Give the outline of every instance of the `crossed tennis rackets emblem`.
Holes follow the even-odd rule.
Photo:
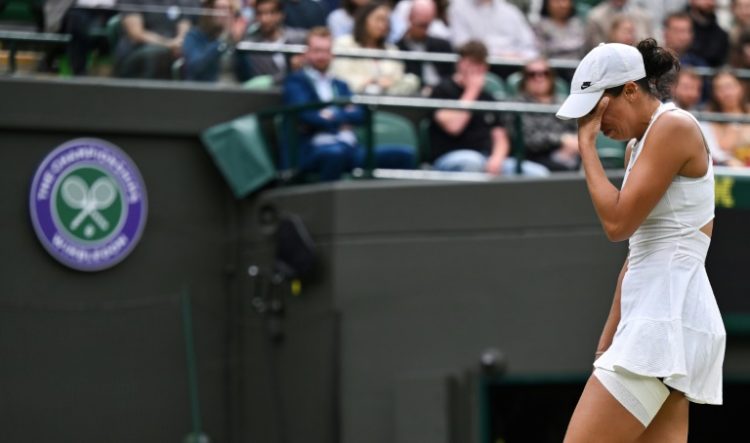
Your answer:
[[[106,177],[100,177],[89,187],[85,181],[81,178],[76,176],[71,176],[64,181],[61,186],[61,195],[66,204],[72,208],[80,210],[71,222],[69,226],[71,230],[75,231],[89,216],[102,231],[109,229],[110,224],[99,211],[109,208],[114,202],[117,196],[117,192],[114,185],[111,180]]]

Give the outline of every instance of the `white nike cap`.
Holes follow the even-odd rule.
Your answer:
[[[579,118],[592,111],[602,96],[605,90],[611,88],[623,85],[630,81],[636,81],[646,77],[645,67],[642,55],[635,47],[623,44],[615,43],[606,44],[602,43],[590,51],[580,62],[573,76],[571,83],[570,93],[556,114],[558,118],[565,120]]]

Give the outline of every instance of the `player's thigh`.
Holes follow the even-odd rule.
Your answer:
[[[672,391],[669,396],[645,431],[637,440],[638,443],[683,443],[688,442],[689,402],[681,391]]]
[[[571,418],[565,438],[564,443],[618,443],[633,442],[645,431],[642,423],[615,399],[596,377],[591,375],[587,383]]]

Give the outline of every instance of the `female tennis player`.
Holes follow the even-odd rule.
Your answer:
[[[722,320],[704,266],[712,232],[714,215],[714,183],[711,155],[697,121],[692,115],[659,98],[667,80],[680,65],[673,55],[648,38],[635,47],[619,44],[603,44],[589,51],[575,71],[570,94],[557,113],[558,118],[577,119],[579,144],[587,185],[597,214],[610,241],[629,240],[629,253],[617,282],[613,303],[595,354],[594,368],[568,425],[565,443],[598,442],[687,442],[689,402],[722,404],[722,368],[726,338]],[[599,160],[595,144],[599,130],[612,139],[628,141],[625,176],[620,190],[610,183]]]

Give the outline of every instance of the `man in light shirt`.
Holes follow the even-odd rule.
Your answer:
[[[349,104],[345,106],[332,105],[323,108],[305,110],[298,113],[299,128],[285,127],[282,136],[281,162],[283,168],[290,168],[306,172],[317,172],[323,181],[338,180],[343,174],[363,165],[365,158],[364,148],[360,144],[353,129],[366,121],[363,107]],[[285,105],[302,105],[312,103],[319,103],[351,97],[352,93],[347,83],[328,73],[333,60],[332,49],[332,36],[327,27],[317,27],[311,29],[307,37],[307,49],[303,57],[304,67],[286,77],[283,86],[283,100]],[[416,160],[410,149],[395,145],[376,146],[375,155],[377,166],[383,168],[413,169],[415,165]],[[292,147],[283,139],[291,131],[296,131],[299,135],[299,144],[297,154],[297,164],[292,164]]]
[[[522,12],[514,5],[505,0],[452,0],[448,10],[448,18],[451,29],[454,47],[459,47],[471,40],[478,40],[486,45],[490,55],[495,56],[518,59],[530,59],[538,56],[538,50],[534,33]]]
[[[586,21],[586,42],[585,51],[587,52],[594,47],[603,42],[607,42],[613,23],[616,18],[624,16],[630,18],[635,26],[635,40],[636,44],[645,38],[654,37],[653,20],[649,12],[627,1],[629,0],[605,0],[591,10],[588,15]]]

